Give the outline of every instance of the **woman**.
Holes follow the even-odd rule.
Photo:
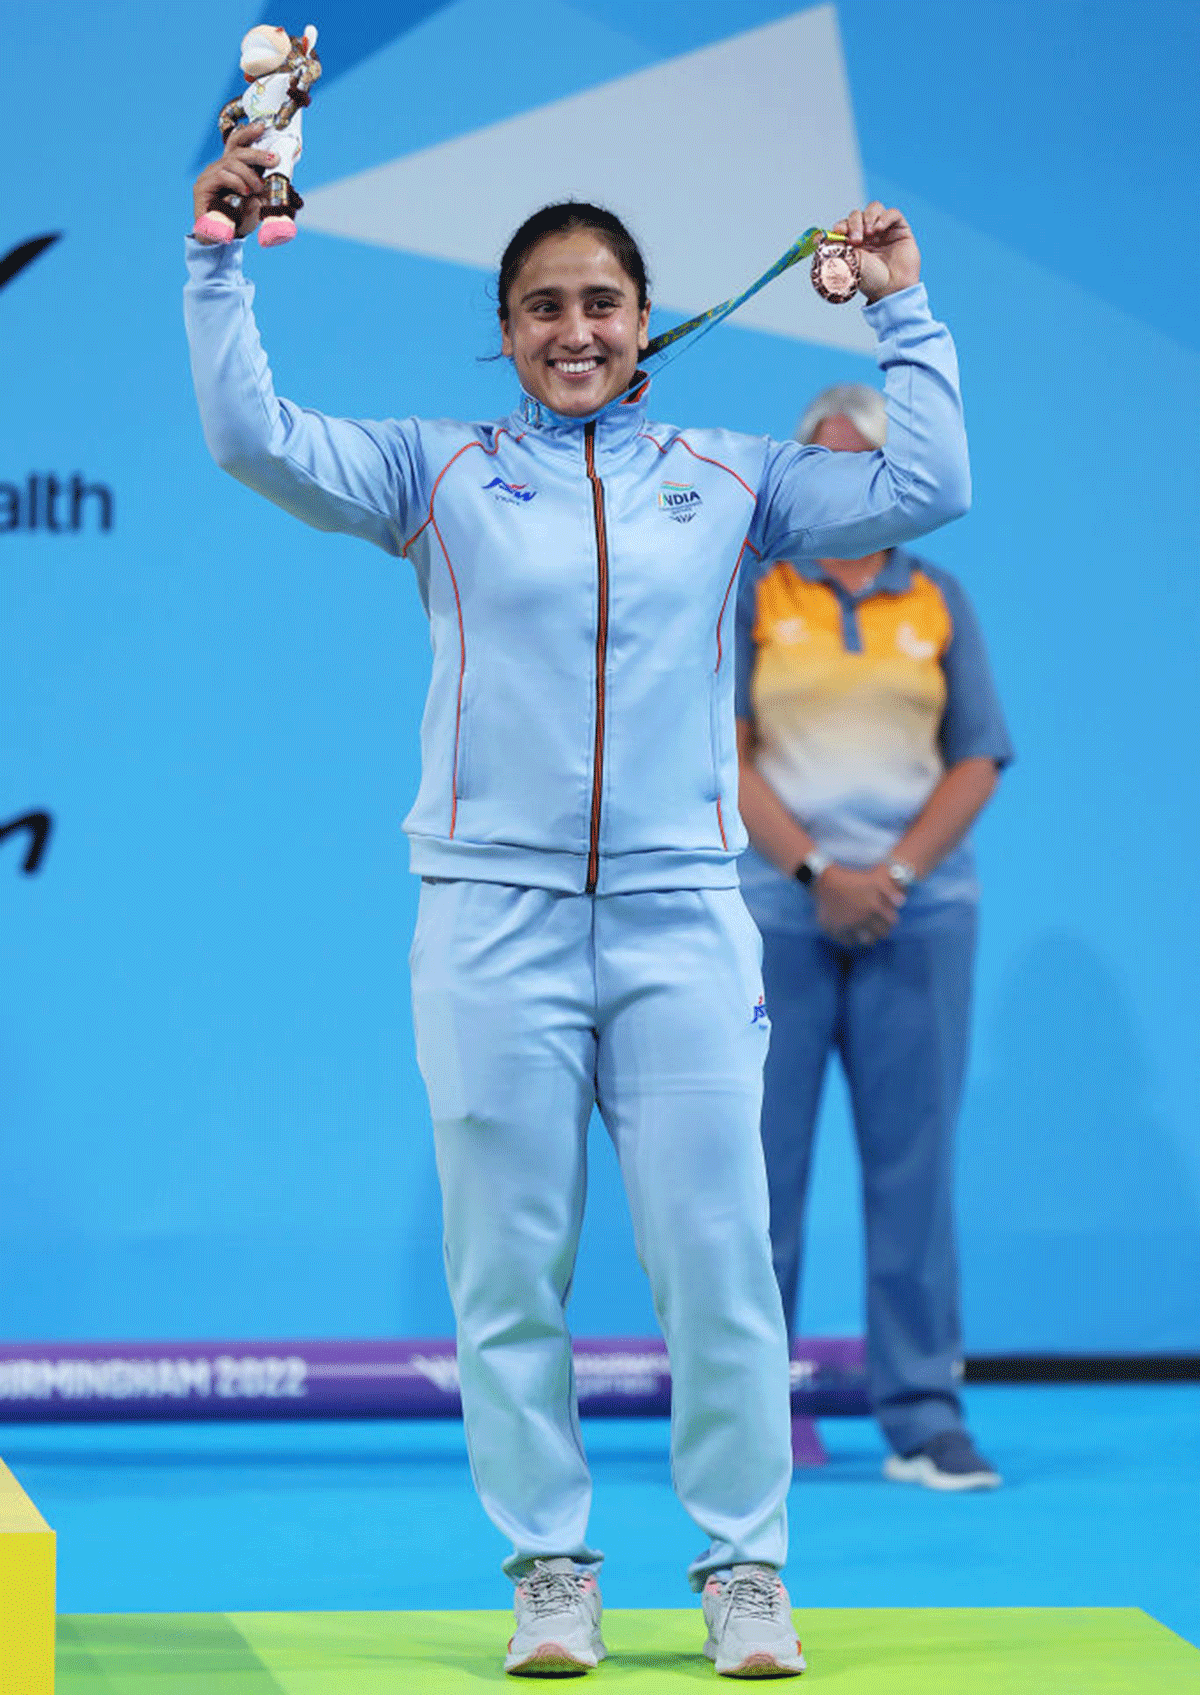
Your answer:
[[[957,580],[898,549],[838,550],[835,557],[759,565],[743,574],[738,613],[738,728],[741,811],[753,845],[742,862],[742,890],[764,938],[764,981],[774,1026],[762,1108],[774,1257],[790,1334],[795,1320],[802,1215],[822,1080],[831,1048],[838,1049],[847,1078],[862,1162],[866,1236],[868,1373],[874,1409],[892,1449],[885,1475],[942,1489],[992,1488],[1001,1480],[967,1435],[956,1385],[961,1349],[952,1209],[952,1140],[966,1056],[977,890],[966,834],[1012,754],[975,618]],[[807,410],[797,434],[838,460],[871,464],[888,436],[888,415],[877,391],[856,383],[827,390]]]
[[[505,1668],[524,1673],[588,1670],[602,1655],[597,1553],[585,1540],[591,1487],[580,1435],[565,1314],[584,1201],[586,1125],[597,1103],[619,1155],[638,1244],[670,1352],[673,1378],[672,1471],[678,1495],[709,1541],[688,1574],[702,1597],[716,1671],[734,1676],[803,1670],[783,1582],[790,1455],[787,1341],[768,1248],[766,1187],[758,1125],[764,1045],[758,937],[740,899],[731,641],[734,580],[743,555],[888,545],[958,514],[968,502],[968,475],[952,343],[927,314],[916,246],[900,213],[873,205],[848,217],[886,361],[897,370],[894,430],[906,463],[837,461],[791,444],[648,423],[637,361],[647,342],[650,302],[642,255],[618,219],[595,207],[567,204],[534,214],[509,242],[498,279],[501,340],[524,389],[514,413],[500,423],[334,421],[276,398],[241,276],[239,250],[190,244],[186,308],[196,386],[209,447],[222,467],[312,525],[354,533],[412,561],[433,632],[433,671],[423,723],[421,789],[405,825],[423,889],[411,961],[418,1054],[433,1117],[467,1441],[483,1507],[511,1541],[517,1624]],[[256,218],[259,175],[272,162],[249,125],[196,183],[197,216],[223,187],[246,196],[243,237]]]

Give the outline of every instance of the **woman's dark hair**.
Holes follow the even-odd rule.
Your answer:
[[[580,200],[547,205],[531,215],[515,232],[504,251],[498,276],[498,307],[501,320],[507,323],[509,292],[517,275],[533,248],[546,237],[581,229],[592,231],[606,244],[621,267],[637,287],[639,308],[644,308],[648,299],[648,278],[645,263],[638,244],[620,219],[610,211]]]

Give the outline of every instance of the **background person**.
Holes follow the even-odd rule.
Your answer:
[[[871,1402],[893,1453],[884,1466],[887,1477],[947,1489],[992,1487],[1001,1480],[967,1433],[956,1386],[962,1345],[952,1201],[952,1146],[967,1053],[978,890],[967,833],[1013,754],[976,619],[956,579],[897,547],[856,556],[755,563],[743,573],[738,610],[738,734],[741,810],[752,844],[742,860],[742,891],[763,937],[766,1004],[774,1027],[765,1072],[762,1130],[769,1178],[773,1256],[790,1334],[795,1330],[803,1213],[822,1084],[829,1053],[837,1051],[846,1077],[862,1165],[867,1271],[867,1355]],[[889,415],[878,391],[855,383],[825,390],[806,411],[796,436],[845,458],[884,450]]]
[[[710,1630],[705,1650],[726,1675],[792,1674],[804,1669],[782,1581],[791,1462],[786,1334],[769,1252],[766,1184],[758,1125],[764,1043],[758,939],[737,889],[738,828],[731,638],[734,581],[743,553],[820,542],[860,549],[920,532],[964,510],[969,482],[953,345],[927,311],[916,245],[902,215],[874,203],[841,226],[862,253],[863,281],[890,381],[905,473],[756,438],[650,424],[636,373],[651,310],[643,260],[627,230],[610,212],[575,203],[541,209],[515,233],[502,260],[498,290],[501,336],[524,391],[511,415],[499,423],[337,420],[278,398],[254,322],[240,248],[189,243],[185,305],[197,397],[211,453],[232,475],[315,527],[354,534],[412,562],[432,628],[433,670],[422,728],[423,778],[406,829],[423,884],[411,966],[418,1058],[429,1096],[445,1221],[445,1266],[455,1308],[463,1413],[474,1479],[486,1512],[511,1541],[517,1623],[505,1669],[532,1674],[588,1670],[603,1656],[597,1553],[586,1541],[591,1485],[580,1433],[565,1312],[583,1215],[587,1121],[597,1105],[614,1142],[672,1365],[672,1479],[709,1544],[689,1570]],[[248,125],[195,184],[197,219],[224,188],[247,196],[240,237],[253,228],[269,153]],[[698,495],[699,517],[680,525],[658,495],[685,482]]]

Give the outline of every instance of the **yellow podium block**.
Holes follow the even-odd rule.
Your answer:
[[[0,1461],[0,1685],[5,1695],[53,1695],[55,1630],[55,1536],[6,1466]]]

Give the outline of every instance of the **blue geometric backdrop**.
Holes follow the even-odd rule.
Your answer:
[[[587,168],[644,211],[643,235],[675,308],[707,304],[750,280],[804,227],[846,210],[819,198],[847,173],[908,213],[922,245],[931,300],[960,348],[975,478],[975,509],[926,548],[965,580],[982,618],[1020,755],[977,835],[986,890],[974,1051],[958,1153],[965,1312],[970,1352],[1200,1349],[1200,1119],[1196,1058],[1196,673],[1200,348],[1191,278],[1198,168],[1194,92],[1200,14],[1190,0],[1127,5],[853,0],[818,9],[772,0],[555,0],[392,5],[345,0],[317,22],[326,77],[316,90],[297,180],[314,213],[291,249],[247,256],[281,392],[339,414],[493,416],[509,406],[482,235],[506,196]],[[407,566],[352,542],[311,533],[220,475],[206,456],[191,396],[179,303],[191,174],[210,153],[252,6],[155,4],[8,8],[0,92],[7,183],[0,211],[0,823],[46,811],[53,829],[38,869],[25,874],[26,832],[0,840],[1,1334],[18,1338],[448,1334],[430,1128],[410,1035],[406,960],[416,897],[398,824],[413,796],[429,637]],[[796,275],[770,290],[772,322],[733,319],[655,385],[658,416],[787,436],[808,395],[831,380],[875,375],[850,331],[840,347],[807,339]],[[859,1328],[857,1178],[840,1090],[832,1088],[814,1195],[805,1327],[814,1334]],[[579,1332],[649,1333],[654,1325],[610,1151],[597,1129],[593,1186],[572,1316]],[[394,161],[410,200],[393,243],[327,233],[354,175]],[[769,25],[835,55],[787,57],[734,37]],[[715,94],[702,110],[664,95],[693,73]],[[421,195],[436,167],[462,169],[460,191]],[[507,170],[489,128],[507,121],[520,166]],[[23,266],[2,256],[52,233],[61,236]]]

